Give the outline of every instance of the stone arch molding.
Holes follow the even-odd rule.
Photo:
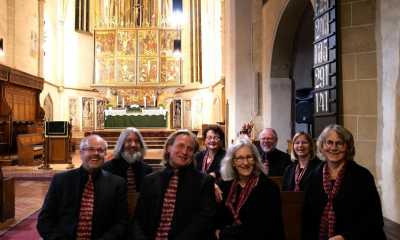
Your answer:
[[[263,17],[266,23],[264,30],[264,49],[266,49],[266,62],[264,88],[265,93],[263,101],[266,103],[264,107],[264,117],[266,125],[276,129],[281,140],[277,147],[286,149],[286,145],[285,140],[291,138],[291,110],[292,88],[292,82],[290,75],[294,52],[294,42],[299,24],[307,5],[311,3],[314,8],[314,1],[310,0],[269,0],[265,5],[263,11]],[[275,15],[269,13],[276,13]]]

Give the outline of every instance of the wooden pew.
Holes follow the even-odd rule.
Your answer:
[[[0,226],[4,224],[7,225],[9,221],[11,221],[15,216],[15,195],[14,178],[4,178],[0,167]]]
[[[39,165],[44,156],[44,139],[43,134],[39,133],[32,133],[28,134],[19,134],[17,137],[17,142],[18,164],[21,165],[29,165],[27,166],[35,165]]]
[[[289,240],[301,240],[301,227],[302,223],[301,219],[302,215],[302,211],[304,200],[304,192],[281,191],[282,210],[286,239]]]

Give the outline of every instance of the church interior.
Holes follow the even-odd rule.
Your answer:
[[[400,239],[400,161],[400,2],[394,0],[133,0],[0,0],[0,203],[0,238],[11,239],[7,234],[31,218],[40,208],[52,175],[79,166],[79,142],[86,135],[96,133],[108,140],[110,154],[121,130],[127,127],[136,127],[141,131],[148,147],[145,160],[156,168],[160,163],[165,140],[174,130],[184,128],[194,132],[202,144],[201,130],[210,125],[218,125],[225,131],[225,143],[231,143],[245,127],[252,140],[257,141],[258,132],[267,127],[275,128],[279,137],[278,148],[286,151],[295,132],[304,131],[316,139],[325,126],[336,122],[350,130],[355,138],[356,155],[355,160],[373,174],[381,199],[388,239]]]

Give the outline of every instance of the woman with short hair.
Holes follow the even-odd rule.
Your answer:
[[[333,124],[326,127],[320,135],[317,142],[318,156],[325,161],[316,171],[311,178],[309,186],[306,191],[305,196],[303,223],[303,240],[348,240],[377,239],[382,240],[386,239],[383,229],[383,219],[380,199],[375,184],[374,178],[370,172],[365,168],[361,166],[354,161],[355,152],[354,141],[352,134],[342,126]]]

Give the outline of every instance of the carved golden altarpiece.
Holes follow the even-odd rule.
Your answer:
[[[165,0],[97,0],[95,7],[95,26],[94,31],[95,35],[94,39],[95,43],[95,71],[94,86],[127,86],[131,87],[138,86],[177,85],[182,84],[182,59],[174,57],[173,53],[174,49],[174,40],[181,40],[181,29],[172,26],[169,22],[169,17],[172,16],[172,1]]]

